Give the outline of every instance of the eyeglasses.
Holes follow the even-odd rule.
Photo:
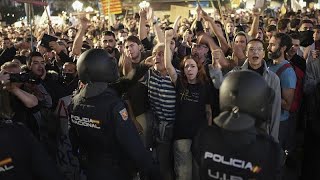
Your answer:
[[[251,52],[261,52],[265,50],[262,48],[256,48],[258,49],[253,48],[249,48],[248,51]]]

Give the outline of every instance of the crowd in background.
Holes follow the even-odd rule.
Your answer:
[[[67,108],[62,118],[61,111],[61,102],[69,102],[72,95],[84,85],[79,81],[76,64],[78,58],[84,51],[94,48],[102,48],[109,52],[118,66],[121,76],[131,79],[132,74],[140,72],[144,68],[142,77],[133,85],[118,94],[126,101],[128,110],[146,148],[156,148],[161,173],[166,179],[192,179],[192,141],[200,128],[212,125],[214,119],[219,113],[219,88],[224,78],[230,73],[244,69],[252,70],[262,75],[274,92],[274,100],[270,104],[270,120],[261,126],[261,131],[273,137],[275,141],[279,142],[284,151],[283,179],[317,179],[318,169],[317,162],[320,158],[318,147],[320,132],[319,114],[320,102],[320,11],[314,9],[304,12],[296,12],[288,11],[282,14],[278,12],[269,13],[258,9],[239,14],[235,12],[222,12],[221,16],[210,17],[201,7],[196,7],[196,16],[186,17],[178,16],[174,23],[166,19],[161,20],[154,18],[151,8],[144,8],[131,17],[119,18],[112,24],[100,19],[88,19],[81,16],[77,25],[65,24],[63,29],[51,24],[44,28],[35,26],[32,30],[27,25],[17,28],[10,26],[0,27],[0,58],[2,87],[1,92],[1,117],[24,123],[43,145],[67,179],[83,178],[76,158],[71,157],[66,160],[74,169],[72,176],[58,157],[67,152],[61,149],[61,133],[68,139],[68,122],[56,119],[63,119],[68,113]],[[291,65],[280,70],[286,63]]]

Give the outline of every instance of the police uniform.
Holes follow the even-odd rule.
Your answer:
[[[200,167],[201,180],[213,179],[226,180],[247,180],[251,179],[264,180],[274,180],[279,177],[280,169],[280,148],[278,144],[270,138],[261,134],[257,134],[254,130],[243,132],[228,132],[216,126],[205,128],[198,136],[197,136],[193,144],[195,158]]]
[[[266,83],[263,78],[253,71],[241,71],[234,72],[227,76],[223,82],[220,89],[220,106],[222,113],[214,119],[214,125],[201,130],[195,138],[193,142],[193,154],[199,168],[198,173],[201,180],[213,179],[224,180],[273,180],[280,179],[281,153],[279,144],[274,141],[272,137],[258,129],[263,123],[267,121],[270,112],[269,108],[272,104],[272,100],[273,94],[272,90]]]
[[[10,121],[11,120],[0,121],[0,180],[32,180],[36,179],[47,180],[63,180],[62,176],[55,166],[53,161],[49,158],[48,154],[41,145],[32,134],[24,125]]]
[[[130,118],[123,102],[118,96],[117,92],[108,85],[118,79],[117,65],[109,59],[110,55],[105,50],[99,49],[93,49],[85,52],[80,57],[77,64],[80,80],[87,84],[78,94],[73,97],[70,107],[70,119],[71,125],[70,134],[70,138],[75,153],[79,152],[80,162],[86,173],[88,180],[99,180],[103,179],[114,180],[129,180],[136,174],[135,167],[155,178],[159,178],[158,169],[153,164],[151,154],[147,152],[133,123]]]

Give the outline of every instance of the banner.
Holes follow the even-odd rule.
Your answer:
[[[113,14],[121,14],[122,12],[122,5],[120,0],[101,0],[101,6],[102,6],[101,8],[104,15],[107,16],[110,14],[108,13]]]

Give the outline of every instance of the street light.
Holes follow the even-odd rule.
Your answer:
[[[73,9],[76,11],[82,11],[83,5],[84,4],[77,0],[72,4]]]

